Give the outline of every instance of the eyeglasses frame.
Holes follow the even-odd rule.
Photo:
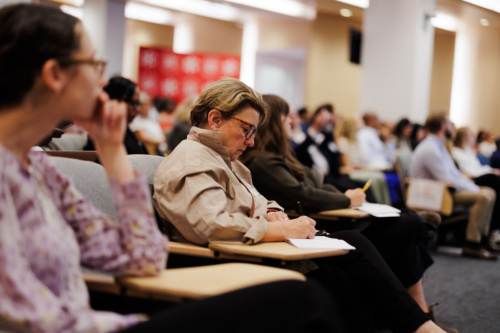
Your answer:
[[[230,116],[231,118],[240,122],[250,127],[247,133],[245,133],[245,139],[248,140],[254,136],[255,136],[257,132],[257,128],[252,124],[236,117],[234,116]]]
[[[67,58],[56,58],[56,61],[62,66],[67,66],[85,64],[93,65],[98,71],[100,77],[102,77],[104,73],[107,63],[107,61],[103,60],[99,60],[91,58],[89,59]]]

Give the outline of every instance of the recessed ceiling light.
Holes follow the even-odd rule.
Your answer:
[[[482,18],[479,20],[481,25],[485,26],[489,26],[490,24],[489,20],[485,18]]]
[[[340,12],[341,16],[346,17],[351,17],[353,14],[351,10],[346,8],[342,8],[341,10],[340,8]]]

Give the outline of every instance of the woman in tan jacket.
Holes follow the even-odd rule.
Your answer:
[[[252,185],[251,175],[247,168],[237,160],[248,146],[253,146],[256,129],[267,119],[267,106],[260,95],[237,79],[223,79],[208,86],[200,95],[191,112],[192,128],[188,137],[168,156],[155,173],[154,182],[154,205],[173,239],[203,245],[213,241],[235,241],[250,244],[272,241],[283,241],[289,238],[313,238],[315,234],[315,221],[305,216],[289,220],[280,206],[260,195]],[[319,259],[303,263],[299,269],[312,281],[317,281],[327,289],[332,297],[342,303],[342,314],[352,332],[369,332],[375,330],[375,322],[382,323],[394,332],[443,332],[424,313],[393,274],[373,245],[360,234],[352,231],[341,231],[331,235],[345,240],[357,248],[346,255]]]

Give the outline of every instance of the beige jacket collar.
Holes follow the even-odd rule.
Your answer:
[[[200,128],[193,126],[190,131],[188,135],[187,139],[195,141],[200,143],[212,149],[220,155],[226,163],[232,170],[232,165],[228,149],[223,145],[220,132],[212,130],[208,130]]]

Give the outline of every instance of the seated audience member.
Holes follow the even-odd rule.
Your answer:
[[[490,225],[490,240],[489,244],[492,249],[500,250],[500,234],[499,230],[500,216],[500,169],[495,169],[487,165],[481,164],[474,148],[476,140],[474,133],[467,127],[462,127],[457,130],[456,136],[454,142],[454,147],[452,150],[452,156],[458,167],[465,175],[473,180],[476,185],[489,187],[495,190],[496,198]]]
[[[485,259],[496,260],[497,256],[488,250],[489,240],[490,224],[496,196],[494,191],[488,187],[480,187],[462,174],[455,164],[445,145],[451,129],[451,123],[446,116],[439,114],[429,116],[425,123],[429,132],[428,136],[418,145],[413,154],[410,165],[410,177],[433,179],[444,181],[456,187],[453,196],[455,203],[470,206],[471,208],[466,231],[466,241],[463,247],[462,255]]]
[[[490,161],[491,167],[496,169],[500,169],[500,137],[495,140],[496,149],[492,154]]]
[[[158,121],[164,133],[168,133],[173,128],[174,122],[173,112],[175,111],[176,104],[172,99],[168,98],[156,98],[154,102],[155,107],[158,111]]]
[[[342,191],[362,187],[364,183],[351,179],[348,175],[340,173],[341,165],[341,155],[334,140],[333,133],[333,126],[337,118],[333,111],[333,106],[330,104],[326,104],[317,108],[311,119],[303,141],[295,146],[295,152],[299,161],[303,164],[318,171],[324,178],[324,182],[333,185]],[[369,189],[367,193],[369,201],[374,202],[373,194]]]
[[[329,184],[316,185],[309,169],[301,165],[294,156],[288,141],[290,130],[289,106],[287,102],[278,96],[274,95],[264,95],[263,99],[268,104],[270,116],[267,124],[261,127],[255,138],[255,146],[247,148],[240,158],[250,170],[255,188],[265,197],[274,198],[278,204],[288,210],[296,209],[296,202],[300,201],[306,212],[313,212],[350,207],[364,201],[362,189],[348,190],[344,194]],[[422,279],[424,272],[433,262],[432,258],[426,244],[428,230],[423,220],[412,211],[403,211],[400,218],[387,218],[381,221],[374,217],[371,224],[361,231],[375,246],[395,274],[425,312],[429,312],[424,295]],[[387,239],[394,240],[387,243]]]
[[[492,154],[496,149],[496,145],[494,141],[493,135],[488,131],[480,130],[476,138],[477,150],[478,156],[482,164],[487,164],[488,166]]]
[[[193,106],[197,98],[197,95],[190,95],[177,105],[173,113],[174,121],[174,125],[171,131],[167,135],[167,140],[169,149],[169,153],[174,150],[177,145],[183,140],[187,138],[188,135],[191,128],[190,113]]]
[[[406,118],[402,118],[396,125],[393,132],[395,139],[396,144],[395,147],[396,148],[395,152],[396,158],[399,164],[403,174],[404,179],[409,176],[409,167],[412,153],[411,136],[413,130],[413,126],[411,122]]]
[[[201,94],[191,113],[192,128],[188,137],[168,156],[155,173],[154,182],[154,203],[163,222],[167,224],[173,239],[206,246],[210,241],[227,241],[251,244],[266,242],[283,241],[288,238],[314,238],[316,231],[314,221],[305,216],[289,220],[278,204],[268,200],[257,192],[253,186],[250,172],[238,159],[248,146],[252,146],[256,130],[267,119],[267,106],[258,93],[237,79],[223,79],[209,85]],[[370,332],[375,330],[371,312],[395,332],[420,332],[427,331],[444,332],[431,321],[407,292],[370,242],[356,231],[341,231],[331,235],[343,239],[357,248],[346,255],[303,261],[295,267],[305,273],[309,281],[317,281],[329,291],[329,295],[342,304],[342,316],[351,332]]]
[[[295,332],[347,332],[341,327],[335,327],[343,318],[333,318],[332,303],[316,285],[297,281],[285,281],[258,286],[180,305],[174,305],[150,318],[140,314],[122,314],[93,310],[89,304],[89,295],[81,270],[81,265],[119,275],[153,275],[165,270],[168,240],[159,231],[154,217],[149,187],[144,176],[134,171],[126,155],[123,139],[126,126],[127,107],[125,103],[109,99],[102,90],[104,61],[93,59],[95,50],[81,22],[53,7],[33,4],[19,4],[0,7],[0,87],[5,94],[0,101],[0,331],[5,332],[197,332],[205,330],[231,332],[237,327],[246,332],[277,332],[281,330]],[[67,178],[58,172],[52,160],[43,152],[30,151],[31,147],[49,135],[55,126],[64,119],[72,119],[89,133],[94,141],[103,166],[107,173],[119,221],[115,221],[92,205]]]
[[[310,117],[306,107],[301,107],[297,112],[297,114],[300,120],[300,124],[299,125],[300,129],[304,132],[306,132],[310,122]]]
[[[392,170],[394,167],[394,150],[393,143],[390,139],[388,142],[383,142],[380,136],[379,129],[381,124],[377,115],[373,112],[367,112],[362,117],[364,126],[357,131],[357,138],[360,148],[362,158],[366,167],[371,169],[386,170]]]
[[[376,203],[391,205],[391,200],[389,190],[384,173],[378,170],[372,170],[365,167],[357,140],[356,134],[359,127],[357,121],[352,118],[340,118],[337,122],[334,131],[335,141],[341,154],[341,173],[348,174],[351,179],[363,182],[370,180],[372,181],[370,188]]]
[[[370,169],[383,171],[389,191],[391,199],[391,205],[396,206],[402,206],[402,197],[400,180],[396,172],[394,172],[395,154],[395,142],[392,137],[392,127],[387,123],[381,124],[376,113],[372,112],[366,112],[362,117],[364,126],[359,129],[356,135],[359,144],[361,157],[366,168]]]
[[[110,99],[127,103],[127,124],[124,139],[124,144],[128,155],[129,154],[148,154],[148,152],[144,145],[136,136],[130,128],[130,124],[139,112],[140,101],[139,100],[139,90],[135,83],[123,77],[118,76],[116,77],[112,77],[103,89],[108,95]],[[87,144],[84,148],[84,150],[96,150],[96,147],[90,135]]]
[[[140,104],[138,108],[139,113],[132,121],[129,125],[131,130],[137,138],[139,140],[144,144],[149,154],[163,156],[167,150],[166,137],[158,121],[154,120],[149,117],[149,113],[152,106],[151,98],[148,93],[140,91],[139,96],[139,100]]]
[[[427,136],[428,132],[424,125],[418,124],[413,124],[413,128],[410,139],[412,151],[413,151],[420,142]]]

